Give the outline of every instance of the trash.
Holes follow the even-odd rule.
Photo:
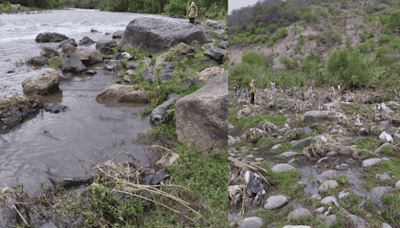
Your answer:
[[[362,124],[360,120],[358,115],[357,114],[357,118],[355,122],[355,126],[361,126]]]

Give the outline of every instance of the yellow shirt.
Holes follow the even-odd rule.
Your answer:
[[[188,10],[189,12],[189,18],[196,18],[197,16],[197,6],[189,6]]]

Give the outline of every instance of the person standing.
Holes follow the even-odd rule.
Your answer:
[[[190,19],[190,23],[194,24],[195,19],[197,16],[198,11],[197,7],[193,1],[190,6],[189,6],[187,10],[189,19]]]
[[[253,78],[249,86],[250,88],[251,99],[250,100],[250,104],[253,104],[254,106],[255,102],[255,96],[256,88],[256,84],[255,84],[256,82]]]

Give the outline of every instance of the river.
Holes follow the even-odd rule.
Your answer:
[[[63,177],[85,177],[90,163],[80,163],[79,159],[88,159],[96,161],[109,152],[116,152],[120,151],[129,152],[145,166],[148,162],[143,146],[134,144],[130,142],[140,133],[151,127],[149,117],[142,119],[139,111],[147,106],[119,106],[110,107],[97,103],[95,98],[104,88],[115,83],[116,76],[103,69],[103,63],[92,68],[98,73],[93,76],[79,75],[72,77],[64,76],[59,86],[60,92],[45,98],[49,101],[69,106],[66,112],[56,114],[44,112],[24,123],[16,129],[6,134],[0,136],[0,185],[10,187],[23,182],[26,189],[38,189],[40,181],[47,180],[48,174]],[[22,93],[22,82],[25,78],[38,75],[40,70],[35,70],[26,65],[15,67],[17,62],[23,62],[40,54],[42,45],[57,49],[59,43],[35,43],[35,37],[42,32],[56,32],[64,34],[78,43],[86,35],[95,41],[103,39],[112,39],[112,35],[105,34],[125,29],[129,22],[138,17],[161,17],[167,20],[177,20],[163,16],[126,13],[103,12],[96,10],[69,9],[71,10],[55,10],[38,13],[22,14],[0,15],[0,86],[8,85],[8,93],[3,92],[1,96],[9,95],[11,89]],[[126,155],[116,156],[116,161],[126,160]],[[116,145],[113,147],[113,130],[115,131]],[[7,73],[9,68],[16,68],[14,73]],[[97,29],[99,33],[93,33],[90,29]]]

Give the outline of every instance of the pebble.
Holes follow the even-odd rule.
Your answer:
[[[338,165],[335,167],[337,170],[341,170],[341,171],[349,169],[349,168],[348,164],[342,163],[344,164]]]
[[[349,195],[349,192],[347,192],[341,191],[339,194],[338,198],[341,199],[346,196]]]
[[[337,218],[338,217],[334,214],[328,216],[324,215],[320,215],[317,219],[318,221],[322,221],[324,224],[324,225],[328,227],[334,223]]]
[[[391,179],[391,177],[386,173],[382,173],[384,174],[376,174],[375,178],[380,181],[387,180]]]
[[[347,159],[344,161],[348,164],[352,164],[355,163],[355,160],[351,158]]]
[[[278,145],[275,145],[270,149],[274,150],[278,149],[280,145],[281,144],[276,144]]]
[[[382,159],[378,158],[369,158],[371,159],[367,159],[362,162],[362,166],[365,167],[371,166],[376,164],[382,161]]]
[[[328,152],[326,155],[329,156],[336,156],[337,154],[337,152],[333,151]]]
[[[400,188],[400,180],[395,183],[395,188]]]
[[[291,166],[293,165],[285,164],[278,164],[273,167],[271,169],[272,172],[278,172],[287,171],[296,170],[295,167]]]
[[[298,208],[300,209],[297,209],[293,211],[288,215],[287,220],[290,221],[290,219],[298,219],[306,217],[312,217],[312,213],[307,209],[303,208]]]
[[[381,228],[392,228],[392,226],[390,226],[390,225],[386,223],[382,223],[382,224]]]
[[[275,209],[280,207],[287,203],[288,201],[287,197],[283,195],[277,195],[273,196],[270,196],[267,200],[266,204],[264,206],[265,209]]]
[[[320,159],[316,162],[319,163],[327,159],[330,159],[328,157],[324,157]]]
[[[325,197],[325,198],[321,200],[321,204],[325,204],[332,205],[330,204],[334,203],[336,204],[337,202],[335,197],[333,196],[329,196]]]
[[[325,207],[320,207],[314,210],[314,211],[319,214],[321,214],[325,211]]]
[[[263,161],[265,159],[263,158],[256,158],[255,161]]]
[[[335,134],[339,131],[335,128],[334,128],[331,130],[331,134]]]
[[[318,194],[313,194],[311,197],[311,199],[321,200],[321,196],[317,193]]]
[[[304,129],[304,133],[307,134],[311,133],[312,131],[313,130],[309,127],[305,127]]]
[[[279,155],[282,157],[287,157],[296,156],[300,156],[304,155],[304,154],[296,152],[294,152],[288,151],[290,152],[285,152]]]
[[[241,224],[239,228],[260,228],[262,225],[262,219],[259,217],[247,217],[249,218],[245,218]]]
[[[320,186],[318,189],[318,192],[321,193],[325,192],[332,188],[337,188],[339,185],[336,180],[325,180]]]
[[[337,171],[333,170],[328,170],[326,171],[325,171],[318,175],[316,179],[321,185],[325,180],[332,179],[337,175]]]

